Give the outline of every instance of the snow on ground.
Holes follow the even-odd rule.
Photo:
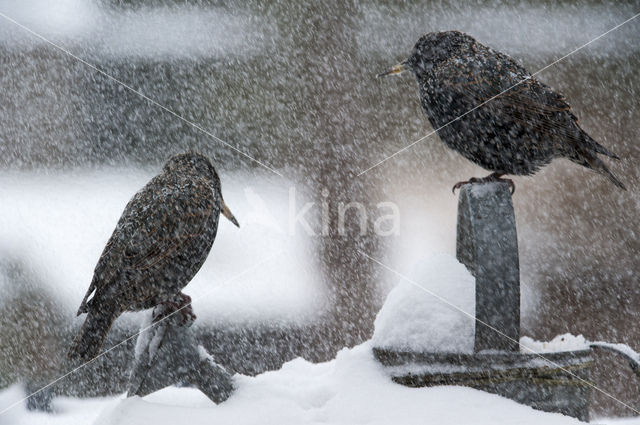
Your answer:
[[[409,388],[392,382],[388,371],[373,358],[372,347],[379,345],[445,351],[471,351],[473,346],[473,320],[413,285],[403,283],[391,292],[377,319],[374,339],[351,349],[342,349],[334,360],[325,363],[313,364],[299,358],[284,364],[281,369],[253,377],[238,375],[234,376],[236,392],[225,402],[217,406],[196,389],[171,387],[142,398],[119,396],[84,400],[61,397],[53,399],[53,414],[27,411],[22,402],[0,415],[0,424],[31,425],[71,425],[76,424],[119,425],[148,423],[156,425],[170,425],[186,422],[190,425],[209,424],[258,424],[297,425],[323,423],[332,424],[413,424],[436,423],[440,425],[487,424],[580,424],[578,420],[559,414],[541,412],[499,396],[464,387]],[[449,255],[440,254],[419,262],[411,278],[417,283],[451,301],[460,308],[473,314],[474,288],[473,279],[464,267]],[[553,351],[579,348],[586,344],[582,336],[562,335],[547,343],[522,338],[526,346],[538,351]],[[0,411],[24,397],[24,389],[18,384],[0,392]],[[640,424],[640,419],[620,421],[626,424]],[[612,423],[599,418],[598,423]]]
[[[409,277],[414,282],[403,281],[390,292],[376,319],[373,341],[376,347],[435,352],[458,352],[469,353],[473,352],[475,327],[475,280],[465,267],[452,256],[445,254],[437,254],[419,261]],[[456,306],[459,310],[437,298],[432,293]]]
[[[122,396],[102,399],[77,400],[62,398],[54,400],[55,414],[32,413],[19,406],[0,416],[0,423],[24,425],[93,423],[97,425],[116,425],[150,423],[156,425],[183,423],[187,422],[191,425],[206,424],[259,424],[296,425],[316,423],[343,424],[413,424],[436,423],[442,425],[517,423],[522,424],[579,424],[577,420],[562,415],[541,412],[498,396],[463,387],[444,387],[415,389],[394,384],[373,357],[370,342],[351,349],[343,349],[332,362],[314,364],[298,359],[285,364],[281,369],[254,377],[236,376],[237,390],[228,401],[220,405],[215,405],[197,390],[185,388],[168,388],[143,398],[126,399]],[[14,386],[0,394],[1,405],[20,396],[20,387]]]
[[[222,174],[221,178],[225,201],[241,224],[239,229],[221,216],[217,238],[205,264],[185,290],[192,298],[199,322],[283,321],[299,323],[314,319],[324,306],[324,289],[317,277],[310,238],[300,231],[291,236],[289,229],[289,186],[282,180],[274,181],[258,175]],[[0,174],[0,257],[7,253],[16,258],[38,276],[50,293],[57,297],[56,303],[72,317],[89,285],[95,265],[127,202],[161,167],[147,171],[110,169],[73,171],[53,174],[17,172]],[[10,288],[0,286],[0,301]],[[297,194],[299,204],[303,203],[302,194]]]

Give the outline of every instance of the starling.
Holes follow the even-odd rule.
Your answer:
[[[91,284],[80,306],[77,314],[87,313],[87,317],[68,354],[71,359],[91,359],[98,353],[113,322],[123,311],[133,311],[151,308],[159,304],[171,304],[176,308],[189,306],[190,298],[180,292],[191,280],[201,267],[207,257],[216,236],[220,212],[239,228],[238,222],[225,204],[222,196],[220,179],[209,159],[198,153],[185,153],[174,156],[165,164],[161,173],[149,181],[128,203],[95,268]]]
[[[563,157],[606,176],[613,184],[622,189],[626,189],[596,154],[602,154],[616,159],[620,159],[594,140],[582,129],[565,98],[534,78],[511,58],[480,43],[469,35],[456,31],[427,33],[418,40],[409,58],[378,76],[399,74],[406,70],[412,71],[419,85],[421,104],[431,124],[443,142],[469,160],[492,172],[488,177],[458,183],[454,189],[471,182],[496,180],[505,174],[520,175],[532,175],[555,158]]]

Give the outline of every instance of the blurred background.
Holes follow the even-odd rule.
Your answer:
[[[421,258],[434,252],[455,252],[456,197],[450,194],[454,182],[488,173],[448,150],[434,135],[361,176],[362,171],[433,130],[421,109],[413,76],[375,80],[375,74],[407,57],[416,40],[425,32],[455,29],[468,32],[483,43],[509,54],[533,73],[638,13],[640,2],[474,1],[372,2],[256,1],[82,1],[0,0],[0,108],[0,388],[19,380],[34,388],[66,371],[61,359],[82,319],[74,317],[101,251],[128,199],[175,153],[196,149],[212,157],[221,176],[225,199],[243,226],[238,230],[224,220],[208,261],[186,291],[193,297],[198,336],[217,359],[235,371],[254,375],[300,355],[315,362],[330,359],[342,347],[355,345],[371,337],[375,315],[397,279],[358,253],[358,248],[405,274]],[[534,177],[517,178],[514,199],[519,236],[522,290],[522,334],[544,341],[565,332],[625,343],[640,350],[639,224],[640,94],[640,20],[635,20],[552,66],[536,77],[567,96],[584,129],[623,159],[609,165],[630,190],[620,192],[605,179],[565,160],[557,160]],[[133,340],[56,385],[56,392],[83,396],[123,392]],[[376,237],[370,213],[367,232],[360,232],[358,217],[349,215],[345,234],[337,233],[337,204],[358,201],[375,211],[378,202],[394,202],[401,210],[398,233]],[[610,393],[637,408],[640,390],[619,360],[599,357],[593,381]],[[270,167],[275,173],[167,112],[7,19],[16,21]],[[116,322],[105,349],[137,331],[140,315],[128,313]],[[316,235],[291,227],[292,190],[296,212],[307,202],[315,202],[307,217]],[[605,415],[630,413],[595,393],[594,412]],[[330,205],[330,231],[321,233],[320,204]]]

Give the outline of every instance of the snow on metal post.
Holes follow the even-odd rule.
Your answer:
[[[520,301],[519,260],[515,219],[509,183],[505,182],[465,184],[459,194],[457,225],[457,259],[466,266],[476,279],[476,327],[474,351],[492,350],[519,351],[520,323]]]

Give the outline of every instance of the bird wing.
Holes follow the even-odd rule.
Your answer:
[[[206,224],[215,208],[212,192],[208,184],[204,181],[197,180],[185,181],[180,184],[158,185],[161,181],[156,177],[131,199],[124,211],[96,266],[91,284],[77,314],[88,311],[87,301],[92,293],[110,285],[118,285],[119,277],[123,272],[141,272],[167,261],[177,252],[186,247],[206,230]]]
[[[563,96],[555,92],[551,88],[531,77],[524,68],[505,55],[493,52],[491,57],[485,62],[476,61],[473,57],[465,58],[453,58],[438,67],[437,74],[443,88],[465,98],[467,104],[500,112],[500,116],[520,125],[526,129],[546,133],[553,137],[558,135],[578,140],[580,134],[567,125],[567,118],[576,123],[577,119],[571,111],[571,107]]]
[[[158,193],[154,192],[149,203],[143,206],[134,214],[136,226],[125,246],[123,254],[123,265],[125,269],[141,271],[150,268],[171,258],[174,253],[183,249],[195,238],[201,235],[207,228],[206,224],[214,209],[214,201],[210,187],[206,182],[197,180],[187,182],[183,185],[178,185],[171,188],[164,188]]]

